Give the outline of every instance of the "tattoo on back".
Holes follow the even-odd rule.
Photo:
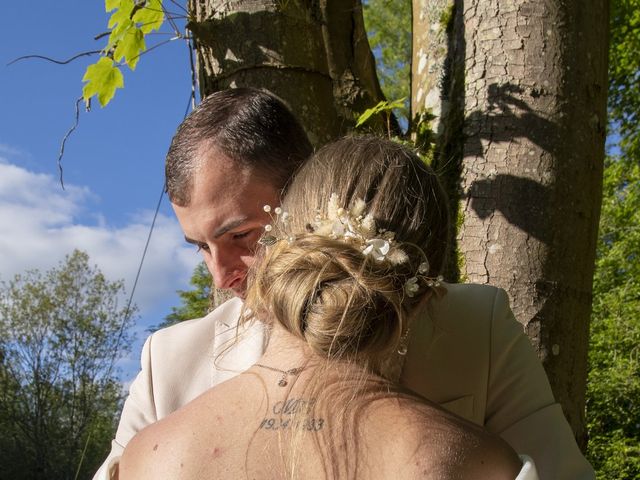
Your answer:
[[[325,425],[325,419],[310,416],[316,403],[316,399],[291,398],[284,401],[276,402],[271,409],[274,416],[265,418],[261,421],[259,428],[266,430],[284,430],[301,429],[306,431],[315,432],[320,431]]]

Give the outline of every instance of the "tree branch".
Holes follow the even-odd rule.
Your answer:
[[[93,51],[88,51],[77,54],[73,56],[66,60],[57,60],[50,57],[45,56],[41,55],[27,55],[19,57],[6,64],[8,66],[22,60],[35,58],[36,59],[41,59],[46,60],[50,62],[62,65],[67,64],[80,57],[89,56],[101,53],[103,50],[95,50]]]
[[[75,121],[71,128],[65,134],[61,143],[61,146],[57,161],[57,165],[59,170],[59,177],[62,189],[65,190],[63,178],[62,158],[64,154],[65,147],[67,139],[71,134],[77,127],[79,122],[79,105],[83,98],[84,97],[79,97],[75,103]]]

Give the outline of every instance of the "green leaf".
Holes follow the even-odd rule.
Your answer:
[[[130,68],[134,70],[139,60],[141,54],[146,48],[144,37],[142,30],[134,26],[128,29],[126,33],[118,40],[114,52],[114,59],[119,62],[124,58],[125,61]]]
[[[154,30],[160,29],[164,20],[164,14],[162,8],[162,0],[148,0],[145,5],[145,6],[138,10],[133,17],[133,21],[137,24],[144,34],[146,34]]]
[[[160,28],[164,21],[164,13],[161,0],[105,0],[105,10],[111,13],[108,22],[108,27],[111,31],[106,45],[102,52],[103,58],[87,68],[83,80],[86,84],[83,88],[83,98],[87,104],[92,96],[97,96],[103,108],[112,99],[117,88],[122,88],[124,84],[122,73],[114,63],[124,61],[131,70],[135,70],[141,54],[146,50],[145,35]]]
[[[96,95],[102,107],[106,106],[113,97],[117,88],[122,88],[124,85],[123,75],[110,58],[102,57],[95,64],[88,66],[83,79],[86,84],[83,88],[83,97],[86,103],[92,96]]]
[[[107,46],[104,48],[105,53],[110,51],[117,47],[118,43],[124,38],[125,38],[130,29],[135,28],[135,25],[133,21],[129,19],[126,19],[117,24],[116,28],[113,28],[109,37]]]
[[[381,104],[379,104],[376,106],[368,109],[359,116],[356,124],[356,128],[361,126],[363,124],[373,115],[377,112],[376,107]]]
[[[108,27],[112,29],[116,26],[131,20],[131,14],[135,6],[133,0],[120,0],[119,2],[120,4],[115,12],[111,16],[108,23]]]
[[[105,0],[105,12],[109,12],[116,8],[120,8],[121,0]]]
[[[388,113],[394,109],[403,108],[405,97],[391,102],[387,101],[382,101],[373,107],[368,109],[362,114],[358,118],[356,125],[356,128],[360,126],[370,119],[374,115],[387,111]]]

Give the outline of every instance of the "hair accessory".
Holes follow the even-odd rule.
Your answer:
[[[407,328],[401,337],[398,346],[397,353],[402,356],[406,355],[408,351],[408,338],[410,329],[408,328]]]
[[[317,214],[315,221],[312,225],[314,234],[325,236],[336,239],[341,239],[347,242],[358,246],[363,254],[371,257],[377,262],[387,261],[393,265],[401,264],[408,261],[408,257],[404,250],[394,244],[395,233],[382,229],[377,229],[373,215],[365,212],[366,204],[364,200],[360,198],[356,199],[352,208],[348,210],[338,206],[338,194],[332,193],[328,202],[326,218]]]
[[[258,240],[259,244],[266,246],[272,246],[280,239],[270,232],[272,232],[274,228],[274,223],[282,223],[283,227],[286,227],[289,217],[289,212],[283,211],[281,207],[277,207],[273,210],[276,215],[275,220],[271,212],[272,209],[270,205],[264,205],[263,210],[268,213],[273,223],[264,225],[265,234]],[[288,241],[292,242],[295,238],[288,236]]]
[[[407,253],[397,245],[395,238],[395,232],[377,228],[373,215],[365,212],[366,202],[361,198],[357,198],[349,210],[338,205],[338,197],[337,193],[332,193],[327,205],[327,212],[324,216],[318,211],[313,222],[307,224],[307,231],[313,234],[340,240],[355,246],[366,256],[373,258],[377,262],[387,261],[392,265],[399,265],[410,261]],[[273,208],[276,218],[272,215],[272,207],[266,204],[262,209],[270,215],[272,222],[264,226],[265,234],[257,241],[260,245],[271,246],[281,239],[285,237],[290,244],[295,240],[295,236],[287,233],[288,227],[289,214],[280,207]],[[441,275],[434,279],[427,276],[430,268],[429,261],[425,258],[420,264],[415,275],[407,279],[404,285],[405,294],[409,297],[413,297],[419,292],[421,285],[419,280],[425,280],[428,287],[439,287],[443,279]],[[274,229],[283,232],[283,236],[277,237]]]
[[[282,375],[278,382],[278,386],[283,387],[288,386],[287,376],[298,376],[305,368],[304,366],[291,369],[287,370],[281,370],[276,368],[261,364],[255,362],[254,366],[277,372]]]

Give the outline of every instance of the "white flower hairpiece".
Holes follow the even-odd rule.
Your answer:
[[[370,257],[379,262],[387,261],[393,265],[401,264],[408,261],[408,256],[402,249],[396,246],[394,241],[395,233],[382,229],[378,230],[373,216],[369,213],[365,213],[366,204],[363,199],[356,199],[352,208],[348,210],[338,206],[338,196],[334,192],[330,197],[327,208],[327,214],[325,218],[318,213],[312,226],[314,234],[342,240],[348,243],[358,246],[363,254]]]
[[[356,199],[351,209],[347,210],[338,205],[338,197],[337,193],[332,193],[327,205],[327,213],[324,217],[318,211],[310,229],[313,234],[344,241],[359,248],[363,255],[370,257],[377,262],[387,262],[393,265],[399,265],[409,261],[407,253],[396,244],[394,232],[383,229],[378,229],[373,215],[365,212],[366,202],[360,198]],[[414,297],[420,289],[419,278],[425,278],[429,287],[439,286],[442,281],[441,275],[434,279],[427,277],[430,268],[429,263],[426,259],[419,266],[416,274],[408,279],[404,285],[405,294],[409,297]],[[281,230],[286,232],[289,214],[280,207],[273,208],[276,218],[271,214],[272,208],[268,204],[262,208],[270,215],[273,223],[282,223]],[[268,224],[264,226],[265,234],[260,238],[259,243],[266,246],[271,246],[280,240],[273,231],[274,225]],[[296,239],[290,235],[285,236],[290,243]]]

